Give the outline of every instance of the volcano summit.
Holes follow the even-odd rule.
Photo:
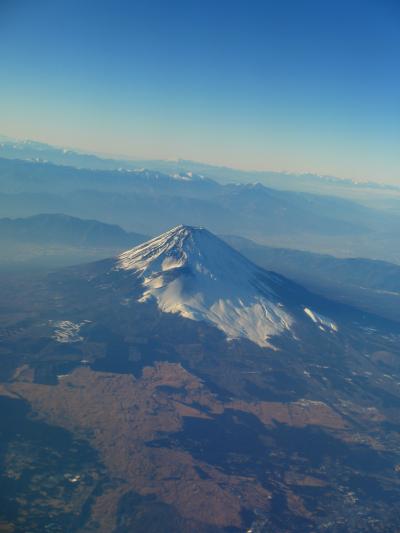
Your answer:
[[[186,318],[213,323],[230,338],[245,337],[262,346],[268,346],[270,337],[289,330],[294,319],[285,309],[280,297],[283,279],[274,274],[265,272],[204,228],[181,225],[144,244],[122,253],[117,259],[114,269],[136,273],[142,282],[143,292],[140,301],[155,299],[160,309],[164,312],[177,313]]]

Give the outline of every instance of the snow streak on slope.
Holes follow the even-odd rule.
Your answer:
[[[336,324],[329,318],[315,312],[308,308],[304,308],[304,312],[305,312],[307,316],[309,316],[314,323],[317,324],[322,331],[325,331],[325,327],[331,330],[332,331],[337,332],[338,328]]]
[[[179,226],[142,245],[121,254],[117,259],[116,270],[131,271],[140,277],[143,287],[142,302],[155,298],[160,309],[165,312],[176,313],[193,320],[206,321],[215,325],[231,339],[245,337],[262,346],[271,346],[269,339],[290,329],[294,319],[284,309],[273,287],[277,283],[270,274],[256,266],[215,236],[203,228],[196,228],[185,226]]]

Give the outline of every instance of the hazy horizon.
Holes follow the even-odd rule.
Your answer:
[[[18,143],[31,142],[42,144],[46,144],[53,148],[64,149],[85,155],[93,155],[100,158],[109,159],[114,159],[117,163],[120,159],[133,162],[150,161],[177,162],[185,162],[203,165],[218,168],[224,168],[241,172],[268,173],[285,174],[289,176],[298,176],[307,175],[324,178],[331,178],[341,180],[350,180],[356,183],[373,183],[390,186],[396,186],[400,187],[400,183],[394,182],[369,179],[356,179],[353,177],[345,177],[328,174],[319,174],[312,171],[305,170],[301,171],[283,169],[263,168],[254,168],[234,166],[222,163],[214,163],[210,161],[187,159],[182,157],[166,158],[147,158],[143,156],[119,153],[108,153],[89,150],[75,146],[70,146],[53,144],[49,141],[30,138],[18,137],[13,137],[2,133],[0,136],[0,141],[5,142],[14,142]]]
[[[48,1],[39,3],[5,2],[1,7],[0,61],[6,76],[0,88],[2,127],[11,136],[35,139],[88,152],[148,159],[184,159],[248,170],[266,170],[299,173],[307,172],[365,181],[400,183],[398,150],[400,115],[399,95],[400,75],[394,68],[400,41],[397,24],[399,7],[392,2],[336,2],[328,5],[315,2],[251,3],[216,3],[189,4],[176,1],[171,3],[135,4],[121,0],[111,6],[104,0],[91,4],[62,0],[56,4]]]

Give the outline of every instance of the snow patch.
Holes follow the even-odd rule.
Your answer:
[[[189,173],[189,172],[185,174],[180,174],[176,173],[171,175],[171,176],[174,180],[187,181],[192,181],[193,175],[192,177],[192,173]]]
[[[87,320],[79,323],[75,323],[71,321],[63,320],[65,321],[57,321],[52,324],[54,328],[54,332],[52,338],[58,342],[63,343],[70,343],[81,342],[84,338],[79,334],[82,326],[91,322]]]
[[[315,312],[308,308],[304,308],[305,313],[318,327],[322,331],[326,331],[326,328],[331,331],[336,332],[338,331],[338,327],[335,322],[334,322],[329,318]]]

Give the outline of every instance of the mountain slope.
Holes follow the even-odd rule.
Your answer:
[[[235,236],[223,236],[224,240],[251,260],[263,268],[277,272],[291,279],[313,291],[326,297],[376,313],[394,320],[400,321],[399,299],[400,295],[400,265],[378,260],[368,259],[359,257],[339,258],[331,255],[311,253],[306,251],[261,245],[247,239]]]
[[[221,237],[229,244],[251,260],[263,268],[276,271],[286,276],[297,279],[318,278],[327,282],[340,283],[346,285],[390,292],[400,293],[400,265],[393,264],[385,261],[368,259],[360,257],[339,258],[325,254],[318,254],[301,250],[272,247],[256,243],[248,239],[231,235],[225,235]]]

